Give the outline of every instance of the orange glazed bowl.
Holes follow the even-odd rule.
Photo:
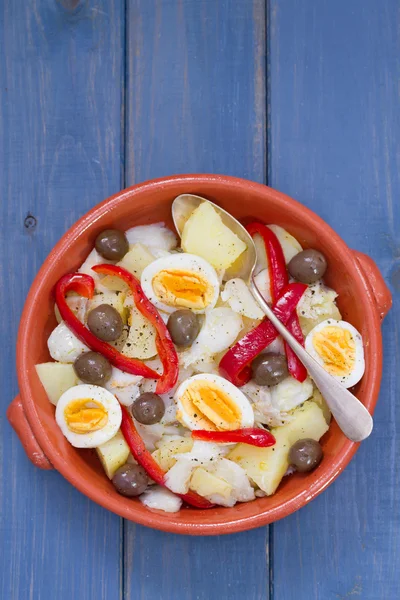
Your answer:
[[[365,375],[355,389],[356,395],[372,414],[378,398],[382,369],[382,346],[380,324],[391,305],[390,293],[375,263],[367,256],[348,248],[342,239],[317,215],[287,196],[263,185],[231,177],[215,175],[182,175],[143,183],[122,191],[92,209],[67,232],[50,253],[36,277],[28,295],[21,319],[17,347],[17,366],[20,394],[9,406],[7,414],[29,457],[35,465],[45,469],[55,468],[82,493],[107,509],[133,522],[169,532],[198,535],[226,534],[262,526],[287,516],[302,507],[326,488],[348,464],[359,446],[345,438],[334,421],[321,441],[325,458],[315,471],[306,475],[295,474],[285,478],[273,496],[261,498],[229,508],[217,507],[205,510],[184,507],[177,513],[149,510],[136,499],[129,499],[118,494],[106,476],[94,452],[76,449],[70,445],[56,424],[54,416],[55,408],[47,398],[35,370],[35,364],[48,361],[47,337],[55,326],[53,287],[64,273],[76,271],[93,247],[97,234],[107,228],[127,229],[133,226],[164,221],[172,228],[171,205],[173,198],[183,193],[191,193],[211,199],[238,219],[256,218],[267,223],[275,223],[287,229],[303,246],[320,249],[328,259],[327,283],[339,293],[338,304],[344,319],[352,323],[361,333],[364,341],[366,365]]]

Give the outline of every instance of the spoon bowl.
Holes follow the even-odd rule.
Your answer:
[[[257,259],[256,248],[252,238],[240,222],[227,212],[212,202],[199,196],[188,194],[182,194],[175,199],[172,205],[172,216],[177,231],[181,237],[185,224],[194,210],[205,201],[211,204],[221,217],[225,225],[239,237],[246,245],[247,249],[243,254],[226,272],[224,276],[225,281],[231,278],[240,277],[250,284],[251,291],[266,316],[302,362],[315,384],[321,392],[338,424],[345,435],[352,441],[359,442],[368,437],[373,429],[373,419],[363,404],[347,389],[324,369],[297,341],[275,315],[270,306],[266,303],[255,282],[253,275]]]
[[[238,277],[243,279],[247,282],[250,280],[256,264],[257,256],[255,245],[251,237],[243,225],[230,214],[216,204],[199,196],[190,194],[182,194],[173,200],[172,209],[172,216],[175,227],[181,238],[185,224],[195,209],[201,204],[206,202],[212,205],[221,218],[224,224],[241,240],[246,244],[247,250],[239,256],[239,257],[231,267],[224,272],[223,281]]]

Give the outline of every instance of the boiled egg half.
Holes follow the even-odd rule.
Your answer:
[[[56,420],[63,434],[74,447],[81,448],[94,448],[110,440],[118,431],[120,427],[122,416],[121,408],[115,396],[104,388],[93,385],[82,384],[72,387],[61,396],[56,407]]]
[[[191,430],[200,429],[215,431],[233,430],[246,427],[252,427],[254,423],[254,414],[250,403],[246,396],[234,385],[220,376],[212,374],[199,374],[189,378],[180,385],[175,394],[175,401],[178,407],[177,418],[182,424]]]
[[[347,388],[349,388],[356,384],[363,376],[365,369],[363,342],[360,333],[349,322],[328,319],[315,326],[307,336],[305,342],[305,346],[310,355],[333,376]]]
[[[172,312],[179,308],[188,308],[197,313],[204,313],[206,309],[215,307],[219,293],[219,281],[215,269],[205,260],[195,255],[184,253],[178,253],[155,260],[144,269],[141,278],[142,289],[147,297],[156,307],[165,312]]]

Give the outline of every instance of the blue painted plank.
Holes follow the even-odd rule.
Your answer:
[[[236,175],[260,181],[265,181],[266,104],[265,97],[265,0],[238,0],[167,2],[160,0],[129,0],[128,5],[127,157],[126,162],[126,184],[154,177],[183,172],[217,172]],[[125,523],[125,595],[131,600],[144,599],[182,600],[211,600],[220,598],[258,600],[268,597],[268,528],[232,536],[200,539],[166,534]]]
[[[176,173],[201,172],[221,173],[240,176],[259,181],[265,181],[266,112],[265,83],[265,11],[264,0],[220,0],[214,3],[207,0],[166,1],[160,0],[128,0],[127,33],[127,117],[126,174],[128,183]]]
[[[398,200],[400,190],[398,144],[400,129],[398,85],[400,77],[400,40],[398,26],[398,4],[397,0],[320,1],[270,0],[270,91],[270,184],[293,196],[317,212],[340,233],[349,245],[367,253],[375,259],[395,293],[393,309],[383,326],[385,363],[380,401],[375,414],[375,430],[343,475],[321,496],[298,513],[273,526],[274,598],[281,600],[360,598],[364,600],[393,600],[400,597],[399,565],[400,561],[400,410],[398,402],[399,375],[400,207]]]
[[[0,302],[2,313],[0,324],[1,349],[0,378],[2,383],[0,437],[0,597],[8,600],[43,599],[116,600],[120,598],[121,555],[120,550],[121,521],[83,497],[55,472],[44,472],[32,466],[5,418],[6,407],[17,392],[14,351],[19,316],[31,281],[52,246],[76,219],[100,200],[119,189],[121,184],[121,113],[124,17],[122,3],[117,0],[78,1],[32,0],[24,2],[5,0],[0,3],[1,54],[0,59],[0,218],[2,230],[0,237]],[[35,218],[25,221],[29,212]]]
[[[125,597],[131,600],[187,600],[217,600],[221,599],[238,600],[261,600],[269,598],[268,562],[266,534],[267,528],[232,535],[211,537],[192,537],[164,533],[138,526],[130,526],[126,528],[125,547]]]

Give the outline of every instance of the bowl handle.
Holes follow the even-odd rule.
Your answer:
[[[354,256],[361,274],[362,275],[374,301],[381,320],[382,321],[392,306],[392,295],[384,279],[375,262],[367,255],[355,250],[351,250]]]
[[[26,417],[21,398],[19,394],[10,404],[7,410],[7,417],[11,425],[17,434],[28,457],[35,466],[48,470],[54,468],[39,445]]]

